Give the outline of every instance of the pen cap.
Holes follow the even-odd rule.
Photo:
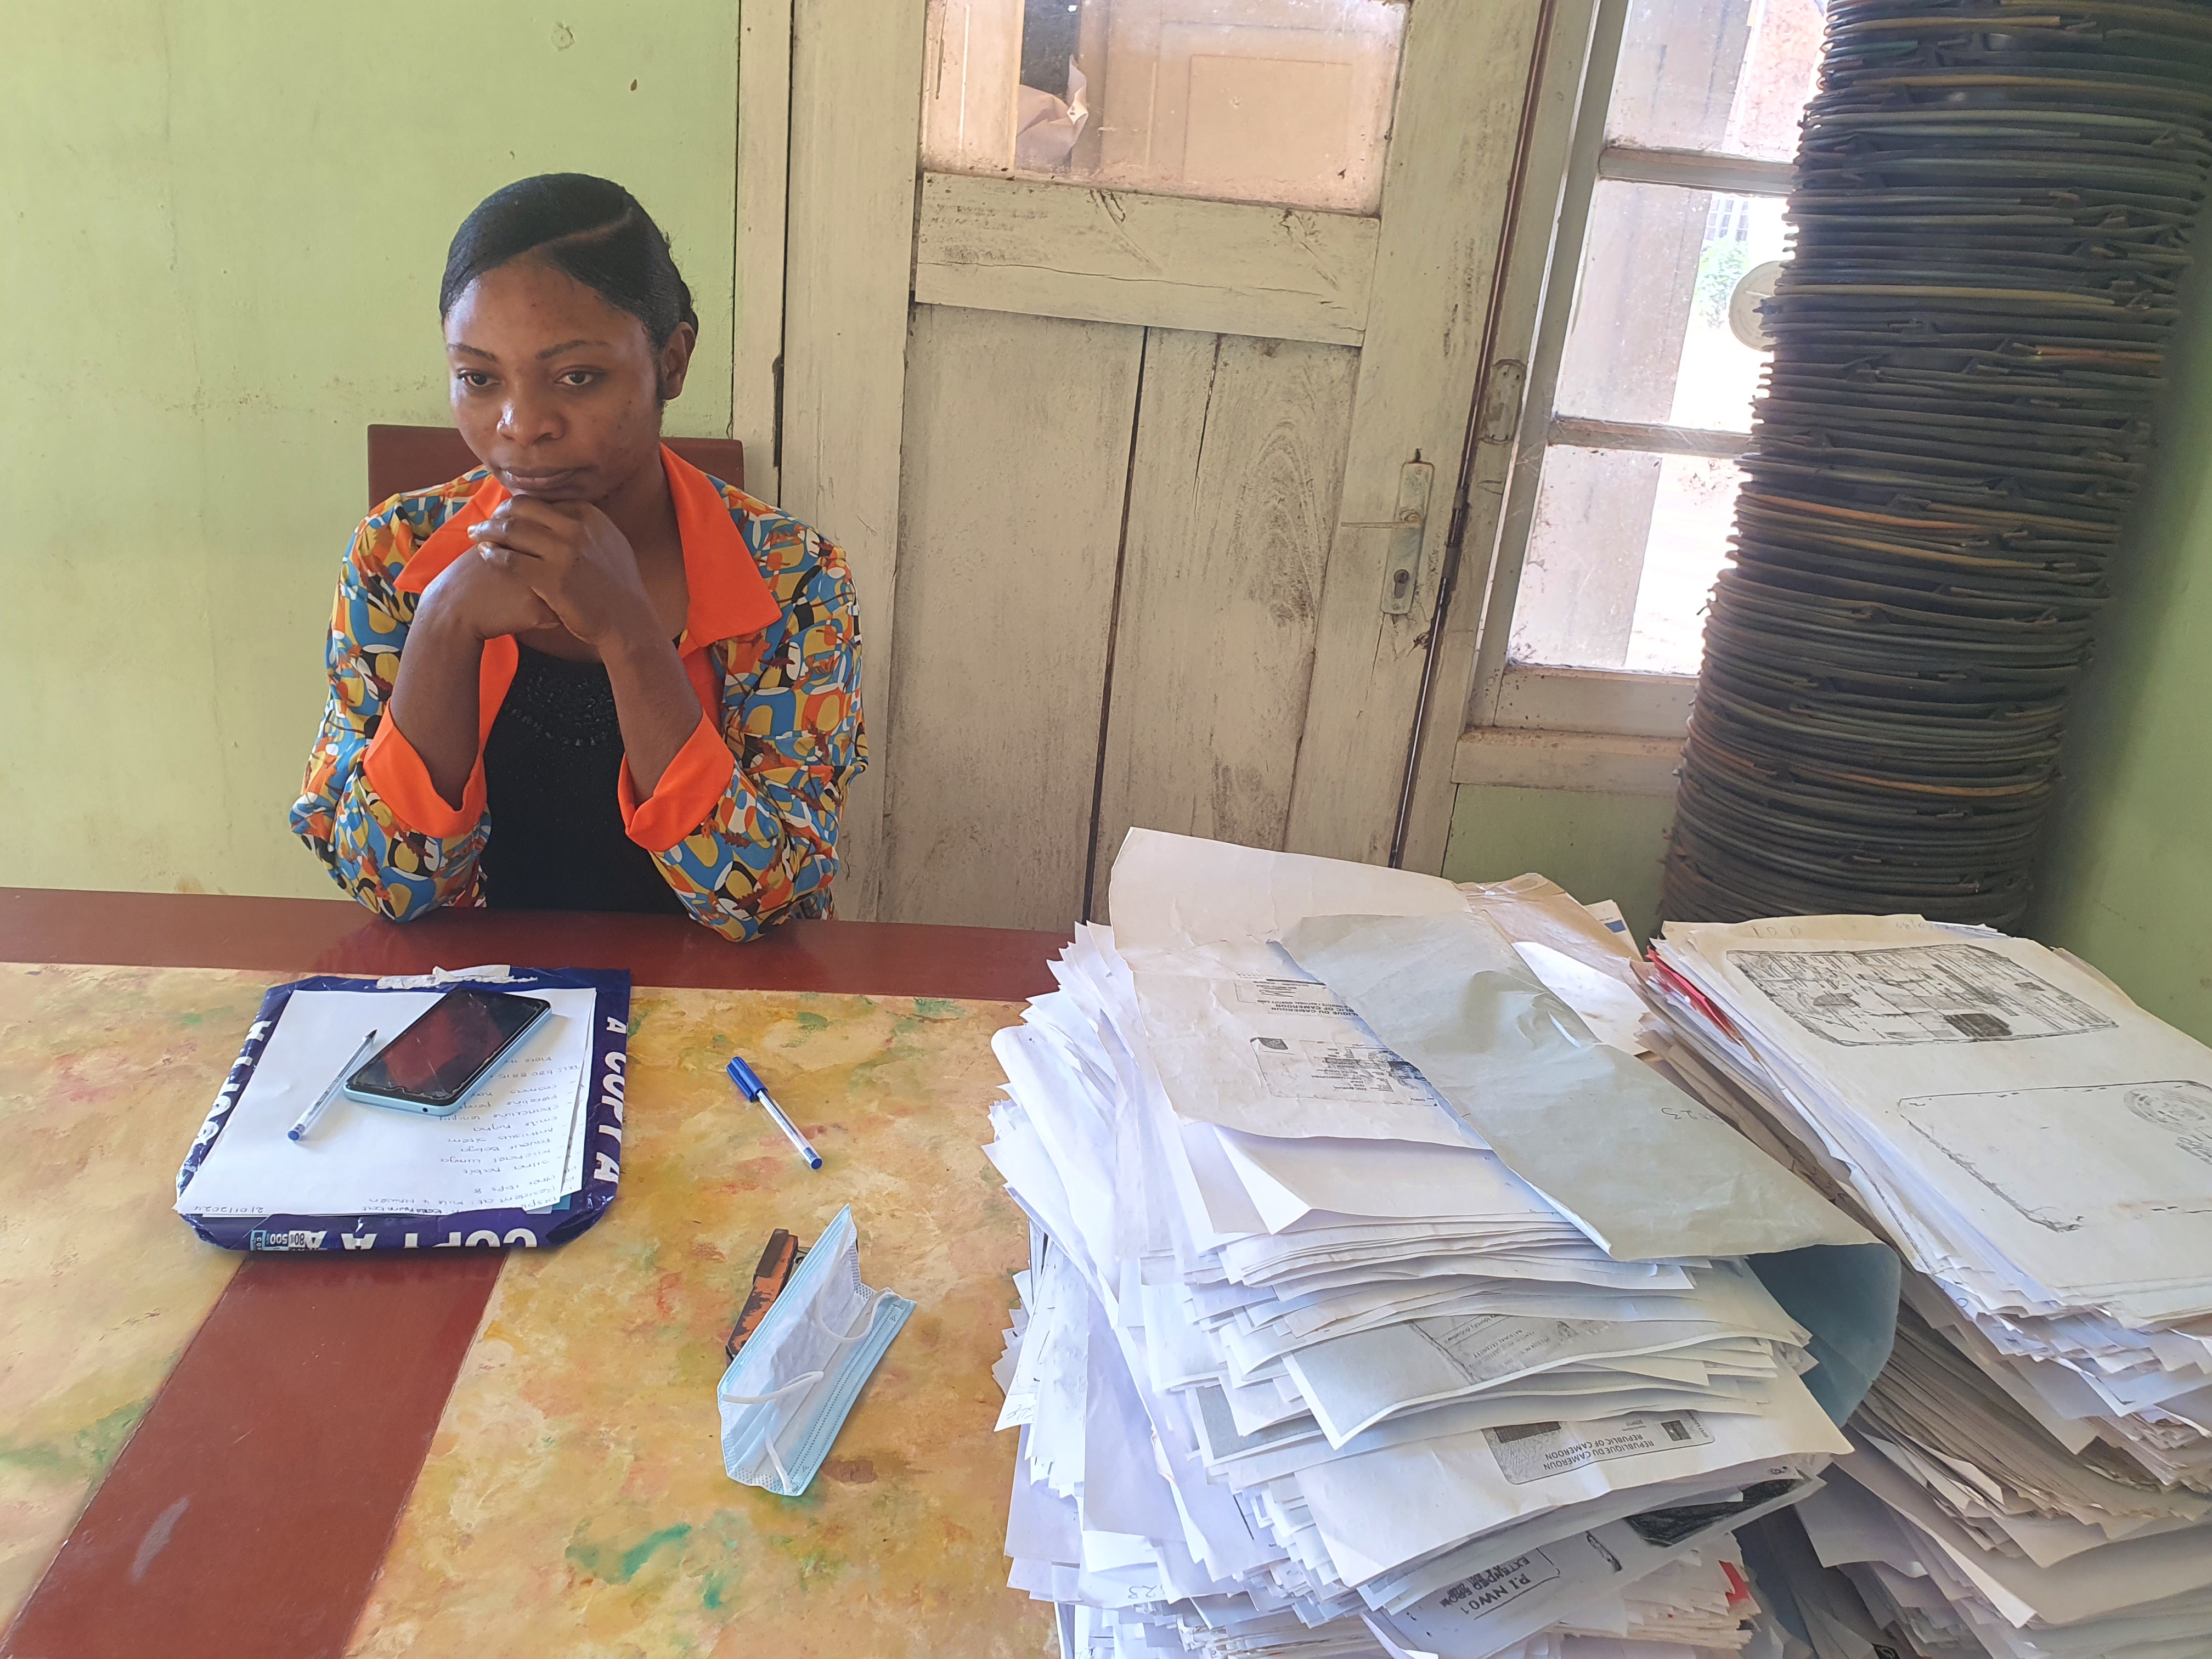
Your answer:
[[[766,1093],[765,1086],[741,1056],[732,1056],[726,1068],[728,1075],[736,1085],[749,1098]]]

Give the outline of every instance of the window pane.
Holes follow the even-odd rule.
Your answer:
[[[1607,179],[1596,183],[1554,401],[1557,414],[1596,421],[1747,433],[1768,353],[1755,346],[1756,316],[1731,315],[1731,301],[1772,288],[1764,267],[1786,257],[1783,200]],[[1546,450],[1509,647],[1513,660],[1584,668],[1689,674],[1700,665],[1703,608],[1728,550],[1739,471],[1734,460],[1554,445]],[[1608,143],[1790,159],[1818,67],[1821,24],[1819,0],[1632,0],[1607,122]]]
[[[1819,0],[1632,0],[1607,120],[1608,142],[1638,147],[1713,150],[1779,161],[1794,159],[1800,117],[1814,87],[1822,34]]]
[[[1704,606],[1727,552],[1738,480],[1737,464],[1729,460],[1554,447],[1547,451],[1513,621],[1510,653],[1512,660],[1578,667],[1693,675],[1700,665]]]
[[[1729,325],[1729,300],[1746,273],[1785,253],[1782,198],[1726,195],[1667,185],[1599,180],[1593,196],[1583,265],[1554,401],[1559,413],[1590,418],[1748,432],[1752,404],[1768,354],[1743,344]]]
[[[1383,157],[1407,12],[1405,0],[929,0],[922,143],[923,165],[933,170],[1051,178],[1133,190],[1367,213],[1379,210]]]

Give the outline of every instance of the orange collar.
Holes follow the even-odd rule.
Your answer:
[[[781,617],[783,609],[763,577],[751,550],[730,514],[727,502],[708,476],[664,446],[660,452],[671,489],[684,557],[688,597],[684,630],[678,647],[685,653],[720,640],[759,635]],[[466,531],[494,513],[509,494],[489,476],[465,506],[420,545],[397,579],[399,592],[418,593],[473,544]]]

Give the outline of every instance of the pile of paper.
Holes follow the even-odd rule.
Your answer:
[[[1823,1563],[1845,1565],[1872,1613],[1920,1645],[2011,1656],[2203,1655],[2212,1645],[2212,1051],[2144,1012],[2103,979],[2032,941],[1913,918],[1828,917],[1668,927],[1652,951],[1651,992],[1664,1029],[1646,1035],[1700,1094],[1858,1206],[1912,1266],[1893,1357],[1850,1426],[1859,1451],[1801,1517]]]
[[[1522,884],[1468,901],[1449,884],[1416,875],[1133,832],[1112,875],[1113,929],[1086,927],[1054,967],[1060,986],[994,1043],[1009,1079],[988,1154],[1034,1224],[1033,1255],[1000,1370],[1020,1448],[1007,1536],[1015,1587],[1060,1603],[1071,1653],[1267,1655],[1553,1653],[1584,1639],[1650,1659],[1688,1644],[1735,1647],[1749,1604],[1727,1534],[1741,1522],[1802,1496],[1844,1442],[1804,1382],[1811,1337],[1741,1258],[1743,1250],[1861,1243],[1864,1232],[1620,1048],[1607,1047],[1527,967],[1507,935],[1621,989],[1631,977],[1620,941],[1548,885]],[[1664,1236],[1663,1256],[1624,1244]]]

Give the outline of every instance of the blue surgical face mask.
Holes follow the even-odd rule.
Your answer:
[[[729,1368],[718,1389],[726,1468],[732,1479],[792,1498],[803,1494],[825,1458],[860,1389],[916,1304],[888,1291],[872,1291],[860,1280],[856,1229],[848,1206],[841,1211],[800,1264]]]

